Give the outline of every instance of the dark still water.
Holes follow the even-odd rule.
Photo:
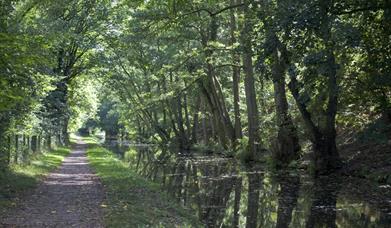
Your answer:
[[[125,160],[130,162],[140,174],[159,183],[183,205],[193,209],[203,224],[207,227],[314,227],[391,227],[391,186],[372,183],[365,180],[345,177],[325,177],[314,179],[304,175],[289,173],[273,173],[266,171],[261,167],[252,168],[244,167],[231,159],[207,156],[181,157],[169,156],[154,146],[121,144],[111,142],[107,147],[118,154]]]

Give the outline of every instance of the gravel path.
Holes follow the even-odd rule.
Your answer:
[[[104,196],[103,188],[96,175],[92,173],[85,154],[86,146],[83,142],[78,142],[71,153],[64,161],[60,168],[49,175],[23,202],[4,219],[0,221],[0,227],[90,227],[96,228],[103,227],[101,206]]]

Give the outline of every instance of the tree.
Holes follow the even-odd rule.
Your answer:
[[[32,33],[25,33],[23,26],[14,24],[18,21],[19,12],[15,7],[16,2],[10,1],[1,5],[0,10],[1,14],[0,19],[0,99],[0,171],[4,171],[7,168],[10,161],[9,140],[13,133],[20,133],[18,128],[36,128],[39,123],[39,117],[35,113],[40,106],[40,102],[47,93],[52,89],[50,85],[53,79],[49,74],[47,66],[52,65],[49,57],[44,54],[48,43],[40,36]]]
[[[244,22],[243,29],[241,37],[243,65],[243,68],[245,76],[244,80],[246,97],[247,111],[249,130],[248,134],[249,138],[248,146],[249,154],[248,160],[257,160],[258,151],[263,149],[260,144],[259,121],[259,113],[256,100],[255,83],[254,76],[252,59],[253,55],[251,39],[251,28],[253,27],[251,15],[251,9],[249,5],[251,3],[248,1],[244,1],[243,11],[244,15]]]
[[[258,57],[260,63],[264,66],[269,65],[271,77],[273,84],[276,119],[278,127],[277,137],[272,146],[273,157],[279,165],[286,165],[293,160],[296,160],[299,156],[300,145],[296,127],[289,112],[288,101],[286,91],[286,84],[285,80],[288,68],[291,63],[290,56],[286,47],[286,46],[279,36],[285,37],[287,32],[282,22],[284,19],[284,15],[277,10],[284,10],[284,5],[280,6],[280,2],[278,0],[275,5],[268,6],[264,5],[260,6],[261,12],[259,11],[260,19],[263,23],[264,42],[260,44],[260,48]],[[269,64],[265,64],[267,60]],[[262,34],[257,35],[262,37]]]
[[[109,3],[103,0],[84,1],[72,0],[68,0],[61,3],[48,2],[41,10],[42,15],[41,22],[48,26],[49,32],[62,35],[56,40],[55,53],[55,57],[57,60],[57,66],[53,69],[53,73],[57,75],[58,79],[55,90],[48,96],[45,107],[47,111],[52,112],[49,117],[60,129],[55,129],[55,132],[60,135],[64,144],[69,144],[69,135],[68,130],[70,118],[70,108],[68,104],[68,91],[70,83],[85,70],[93,66],[94,62],[93,54],[98,47],[98,39],[101,33],[103,33],[105,28],[104,20],[108,14]]]

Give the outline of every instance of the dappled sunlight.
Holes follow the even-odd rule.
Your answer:
[[[70,185],[77,186],[86,185],[90,185],[95,184],[93,178],[96,176],[92,174],[78,173],[67,174],[61,173],[52,173],[44,182],[44,184],[49,185]]]
[[[79,143],[69,156],[64,159],[62,165],[57,169],[51,173],[39,184],[38,188],[27,197],[20,207],[12,211],[10,215],[0,222],[0,224],[7,224],[14,225],[14,224],[30,226],[34,227],[40,224],[44,224],[50,227],[62,224],[66,227],[102,227],[101,222],[102,217],[100,209],[103,199],[103,190],[98,178],[90,169],[85,154],[86,144]],[[41,166],[47,163],[42,162]]]
[[[71,155],[65,158],[60,169],[56,172],[52,173],[45,179],[44,184],[49,185],[74,186],[82,186],[96,184],[94,178],[96,179],[95,175],[91,173],[88,167],[88,162],[84,152],[81,148],[85,146],[85,143],[80,142],[75,148]]]

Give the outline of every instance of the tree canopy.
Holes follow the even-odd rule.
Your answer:
[[[190,154],[193,149],[207,146],[231,155],[237,155],[247,162],[260,161],[269,154],[283,167],[300,158],[311,144],[313,151],[313,163],[318,173],[338,168],[341,164],[338,148],[338,138],[348,132],[360,131],[373,123],[381,122],[381,132],[387,141],[391,119],[391,2],[387,0],[375,1],[351,0],[343,1],[305,0],[278,0],[266,1],[244,0],[205,1],[157,0],[144,1],[72,0],[57,1],[17,0],[0,0],[0,168],[5,169],[10,162],[10,139],[12,135],[38,135],[50,142],[53,136],[61,144],[69,144],[69,133],[86,126],[100,128],[113,138],[118,136],[173,147]]]

